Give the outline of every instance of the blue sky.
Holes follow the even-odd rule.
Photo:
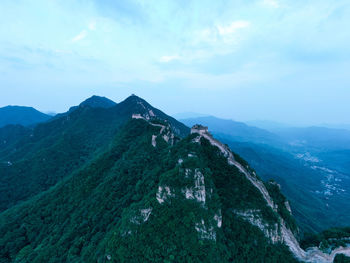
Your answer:
[[[62,112],[93,94],[106,96],[118,102],[132,93],[139,95],[155,106],[170,114],[181,112],[199,112],[239,120],[265,119],[295,124],[350,123],[350,2],[346,0],[273,0],[201,1],[103,0],[1,0],[0,5],[0,107],[10,104],[35,106],[38,110]]]

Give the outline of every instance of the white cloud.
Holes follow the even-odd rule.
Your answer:
[[[266,6],[274,8],[279,8],[280,6],[279,2],[276,0],[263,0],[263,4]]]
[[[72,42],[77,42],[83,39],[87,36],[87,32],[88,31],[84,30],[83,31],[79,33],[79,34],[72,38]]]
[[[237,30],[249,27],[251,22],[242,20],[240,21],[235,21],[231,23],[230,24],[225,26],[221,25],[217,25],[217,29],[220,35],[223,36],[229,35],[233,34],[237,32]]]
[[[223,55],[231,53],[238,49],[241,42],[245,40],[249,34],[248,28],[251,26],[251,22],[247,20],[238,20],[234,21],[231,21],[227,23],[214,23],[209,27],[202,28],[193,32],[190,37],[187,45],[178,52],[178,55],[162,56],[159,60],[160,62],[165,63],[176,60],[180,60],[183,62],[190,62],[196,60],[204,60],[217,55]]]
[[[238,44],[244,37],[242,30],[250,27],[251,23],[250,21],[242,20],[236,20],[238,21],[233,21],[229,23],[221,24],[217,24],[207,28],[194,32],[193,39],[192,43],[193,47],[200,46],[204,43],[210,45],[210,49],[217,47],[220,53],[227,53],[227,47],[230,51],[234,44]]]
[[[170,56],[163,56],[158,60],[163,63],[167,63],[172,61],[175,60],[179,60],[180,58],[181,57],[177,55],[174,55]]]
[[[96,21],[93,21],[89,23],[88,28],[88,29],[92,31],[96,30]]]
[[[88,24],[87,29],[86,29],[80,32],[79,34],[72,38],[72,42],[77,42],[87,37],[88,33],[88,31],[95,31],[96,29],[96,21],[92,21]]]

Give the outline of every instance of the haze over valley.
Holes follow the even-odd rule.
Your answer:
[[[47,0],[2,0],[0,7],[0,263],[56,263],[157,262],[161,263],[194,262],[221,262],[274,263],[278,262],[343,263],[350,262],[350,45],[350,2],[346,0],[251,0],[190,0],[186,1],[164,0],[79,0],[73,1]]]

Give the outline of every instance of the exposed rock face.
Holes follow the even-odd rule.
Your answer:
[[[283,238],[278,224],[270,225],[264,222],[261,215],[260,210],[246,210],[244,211],[234,211],[234,213],[240,216],[244,219],[249,222],[253,225],[259,227],[259,228],[265,235],[267,237],[274,243],[283,242]]]
[[[143,217],[143,221],[146,222],[151,214],[152,210],[152,208],[148,208],[146,209],[141,209],[141,216]]]
[[[157,201],[161,204],[165,202],[166,199],[170,197],[174,197],[175,196],[173,192],[172,194],[170,187],[168,186],[159,186],[158,189],[158,193],[157,191],[156,197]]]
[[[292,213],[292,211],[290,205],[288,201],[286,201],[285,204],[285,206],[290,213],[291,215]]]
[[[200,206],[199,209],[203,209],[205,214],[208,214],[208,217],[204,218],[198,218],[198,220],[195,224],[194,227],[197,232],[200,239],[206,239],[216,241],[217,230],[222,227],[222,217],[221,210],[216,211],[208,210],[208,205],[207,201],[209,202],[213,193],[213,189],[211,188],[206,189],[205,177],[201,169],[197,168],[186,168],[182,167],[185,158],[192,158],[195,156],[192,154],[186,154],[185,157],[178,159],[177,163],[179,166],[179,175],[183,176],[185,180],[193,181],[182,188],[178,187],[172,188],[172,186],[163,184],[159,186],[156,194],[156,198],[159,204],[162,204],[171,198],[183,198],[197,202]]]
[[[219,228],[223,227],[222,226],[222,218],[221,211],[220,209],[218,213],[214,215],[214,220],[216,221],[218,229]]]
[[[156,141],[157,135],[152,135],[152,146],[155,147],[156,147]]]
[[[204,205],[206,200],[206,195],[204,177],[203,175],[198,168],[195,170],[194,179],[194,183],[195,185],[193,190],[195,199],[199,202],[202,202]]]
[[[212,226],[208,226],[206,225],[204,220],[202,218],[201,222],[197,223],[196,222],[195,228],[196,230],[199,234],[202,239],[216,240],[216,233],[213,227]]]
[[[146,222],[149,218],[152,212],[152,208],[151,207],[149,208],[140,209],[138,213],[137,211],[130,219],[130,222],[134,224],[139,225],[142,223]]]

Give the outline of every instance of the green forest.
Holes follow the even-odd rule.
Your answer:
[[[219,154],[218,150],[203,139],[200,144],[191,143],[193,134],[171,147],[161,139],[157,140],[157,147],[153,147],[150,142],[151,135],[159,132],[159,128],[150,125],[142,120],[130,120],[120,129],[106,151],[97,156],[82,168],[67,176],[55,186],[31,199],[4,212],[0,217],[0,232],[1,262],[107,262],[152,262],[156,259],[161,262],[296,262],[286,246],[272,244],[257,227],[251,225],[232,212],[236,209],[259,208],[263,217],[266,222],[276,222],[279,218],[264,202],[260,194],[235,167],[228,165],[225,158]],[[184,180],[185,169],[199,169],[204,175],[206,188],[213,190],[204,207],[180,194],[180,189],[191,183],[191,179]],[[222,228],[212,226],[215,232],[215,239],[202,238],[195,229],[196,223],[203,220],[209,228],[213,225],[213,216],[219,209],[222,213]],[[155,198],[158,186],[163,184],[171,185],[176,195],[160,205]],[[147,222],[137,223],[137,213],[143,208],[153,208]],[[183,164],[177,163],[182,158]]]
[[[304,235],[301,245],[305,248],[316,246],[328,253],[330,249],[346,244],[345,238],[350,234],[349,229],[332,229],[316,234],[301,233],[295,220],[286,205],[287,199],[281,192],[280,185],[271,180],[263,183],[274,204],[274,209],[268,205],[262,194],[235,165],[230,165],[226,156],[208,140],[195,133],[191,134],[188,128],[134,95],[123,102],[109,107],[92,107],[85,103],[44,123],[31,127],[12,125],[0,129],[0,141],[6,142],[0,150],[0,257],[0,263],[79,262],[298,262],[282,240],[273,243],[270,233],[277,238],[281,235],[281,222],[299,239]],[[237,154],[232,153],[235,160],[259,181],[260,179],[246,161]],[[339,254],[334,262],[347,262],[348,258]],[[132,119],[134,113],[140,114],[141,118]],[[157,116],[150,118],[150,111]]]

